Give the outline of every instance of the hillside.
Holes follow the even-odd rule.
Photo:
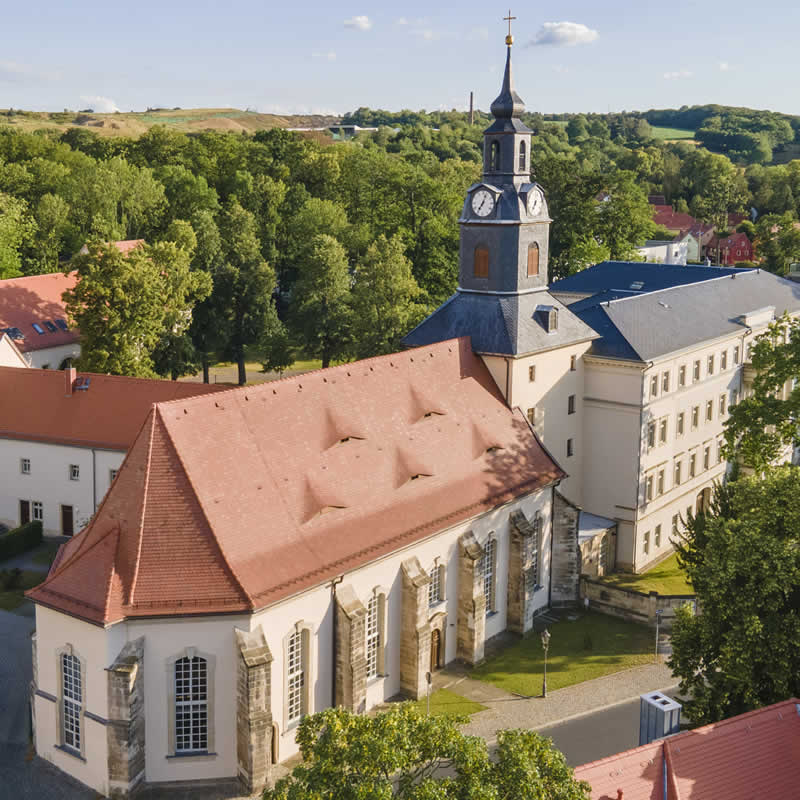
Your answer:
[[[155,125],[164,125],[185,133],[209,130],[233,132],[253,132],[265,129],[295,127],[320,127],[333,124],[338,121],[338,117],[317,115],[294,115],[282,116],[235,109],[176,109],[151,110],[144,112],[91,113],[77,112],[46,112],[0,109],[0,126],[7,126],[26,132],[47,129],[63,132],[70,128],[79,127],[87,128],[101,135],[136,137]]]

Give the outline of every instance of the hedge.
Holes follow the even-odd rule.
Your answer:
[[[42,522],[38,520],[33,520],[15,529],[0,537],[0,561],[30,550],[40,544],[43,538],[43,529]]]

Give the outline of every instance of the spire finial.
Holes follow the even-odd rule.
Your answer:
[[[508,33],[506,37],[505,42],[509,47],[513,44],[513,36],[511,30],[511,22],[517,18],[512,15],[511,9],[509,9],[508,16],[503,18],[504,20],[508,22]]]

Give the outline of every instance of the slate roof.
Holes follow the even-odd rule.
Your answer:
[[[125,451],[131,446],[154,403],[222,391],[231,388],[223,385],[144,379],[79,372],[75,376],[89,382],[88,390],[73,389],[71,395],[67,393],[68,371],[0,367],[0,438],[14,439]]]
[[[696,284],[671,288],[595,304],[582,302],[570,306],[577,316],[602,336],[593,343],[591,354],[645,362],[729,334],[746,330],[737,317],[753,310],[774,306],[776,317],[783,313],[800,311],[800,285],[761,270],[728,270],[736,274]]]
[[[550,292],[557,296],[562,293],[591,295],[610,290],[629,293],[646,293],[676,286],[690,285],[720,277],[743,273],[743,269],[714,267],[670,265],[640,262],[606,261],[552,283],[549,288]],[[639,289],[631,286],[640,281],[643,285]]]
[[[621,789],[625,800],[749,800],[753,798],[798,798],[798,766],[800,762],[800,699],[793,699],[673,736],[597,761],[576,767],[574,777],[590,783],[592,800],[612,800]]]
[[[65,545],[45,581],[27,594],[36,602],[101,625],[126,618],[249,611],[272,604],[496,506],[558,482],[566,476],[539,443],[521,412],[509,410],[483,361],[471,351],[467,338],[271,382],[154,406],[90,525]]]
[[[59,273],[0,280],[0,331],[17,328],[24,338],[20,339],[16,333],[10,334],[17,348],[23,353],[75,343],[79,338],[77,330],[71,329],[64,330],[58,325],[57,319],[66,324],[67,315],[62,293],[76,284],[75,273],[65,274]],[[33,327],[34,322],[44,332],[40,335]],[[49,329],[55,327],[54,332]]]
[[[447,339],[465,336],[470,337],[473,350],[478,353],[519,356],[589,340],[598,337],[594,331],[568,310],[566,306],[546,291],[515,295],[493,295],[458,291],[403,339],[403,345],[410,347],[426,346]],[[537,309],[543,306],[552,306],[558,310],[558,329],[552,333],[548,332],[534,315]]]

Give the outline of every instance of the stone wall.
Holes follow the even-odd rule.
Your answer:
[[[336,596],[335,645],[335,704],[356,713],[363,713],[366,709],[367,673],[366,648],[366,608],[358,598],[352,586],[344,585],[337,587]]]
[[[109,795],[113,798],[128,798],[144,779],[145,771],[144,651],[144,636],[124,645],[112,666],[107,669],[108,712],[109,716],[107,726]]]
[[[514,633],[523,634],[532,627],[533,612],[530,608],[533,598],[529,595],[527,578],[529,571],[535,569],[538,573],[533,580],[538,584],[541,567],[541,519],[529,521],[521,511],[513,511],[509,517],[510,527],[507,605],[507,630]]]
[[[645,593],[614,587],[606,583],[590,579],[588,576],[581,576],[580,583],[581,596],[584,601],[588,600],[588,609],[656,627],[657,610],[661,612],[660,626],[665,630],[671,630],[677,608],[688,602],[696,607],[696,598],[692,595],[660,595],[655,592]]]
[[[578,601],[580,570],[580,554],[578,534],[579,508],[570,502],[555,489],[553,495],[553,509],[551,579],[551,606],[560,607],[576,605]]]
[[[425,695],[427,683],[426,676],[430,664],[431,627],[428,623],[428,590],[430,578],[422,568],[417,557],[412,557],[402,562],[402,617],[400,659],[400,682],[401,692],[413,699],[419,699]]]
[[[272,657],[261,626],[250,632],[235,630],[239,656],[237,672],[237,713],[236,718],[238,774],[240,783],[247,793],[256,793],[271,782],[272,752],[271,669]]]
[[[467,664],[474,665],[480,663],[484,657],[486,602],[483,590],[483,577],[480,573],[479,564],[483,551],[472,532],[468,531],[459,539],[458,563],[457,658]]]

